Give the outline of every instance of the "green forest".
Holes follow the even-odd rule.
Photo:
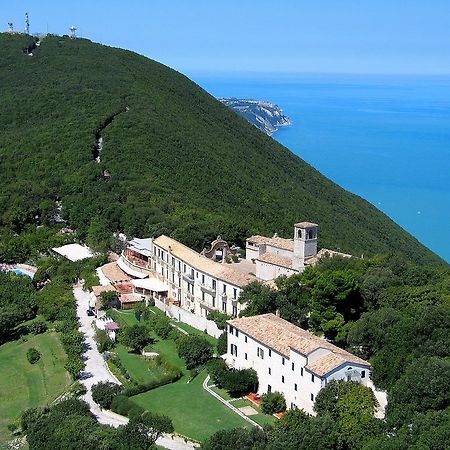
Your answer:
[[[369,203],[337,186],[291,152],[249,124],[184,76],[161,64],[131,52],[95,44],[87,40],[47,35],[36,48],[31,36],[0,34],[0,71],[2,91],[2,107],[0,111],[0,162],[2,175],[0,179],[0,257],[7,261],[22,260],[29,250],[21,237],[24,232],[30,234],[38,226],[54,226],[58,201],[62,206],[61,214],[69,226],[77,230],[79,238],[100,249],[109,247],[111,232],[121,231],[130,236],[153,236],[164,233],[198,249],[219,234],[229,241],[242,245],[244,238],[252,234],[291,236],[292,224],[302,219],[320,223],[320,246],[366,256],[394,251],[410,260],[427,264],[445,264],[442,260]],[[96,139],[103,137],[103,149],[97,162]],[[32,50],[33,56],[27,55],[26,49]]]

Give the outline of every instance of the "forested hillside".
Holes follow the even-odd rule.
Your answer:
[[[26,36],[2,34],[0,38],[0,72],[2,99],[0,111],[0,189],[0,226],[3,230],[2,240],[37,224],[51,225],[57,201],[61,201],[63,218],[85,238],[98,242],[117,230],[138,236],[166,233],[198,248],[218,234],[237,243],[252,233],[291,235],[292,224],[300,219],[320,223],[320,246],[366,255],[396,251],[411,260],[422,263],[441,264],[441,260],[369,203],[337,186],[288,150],[258,130],[182,75],[158,63],[128,51],[106,47],[86,40],[52,36],[46,37],[30,57],[22,51],[32,43]],[[98,164],[95,143],[101,133],[103,145]]]

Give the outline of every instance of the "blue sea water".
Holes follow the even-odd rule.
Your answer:
[[[450,77],[375,76],[349,75],[192,75],[193,79],[214,96],[249,98],[271,101],[279,105],[293,121],[293,125],[277,131],[273,137],[331,179],[346,189],[367,199],[435,252],[450,262]]]

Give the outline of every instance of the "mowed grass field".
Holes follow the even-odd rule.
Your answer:
[[[41,335],[31,336],[26,342],[16,341],[6,343],[0,346],[0,445],[12,437],[6,426],[23,411],[28,408],[45,405],[58,397],[71,382],[70,376],[64,368],[66,357],[64,350],[56,333],[46,333]],[[31,366],[26,357],[26,351],[32,347],[36,348],[41,354],[41,359],[35,364]]]
[[[149,411],[167,415],[172,418],[175,431],[198,441],[204,441],[218,430],[239,427],[251,427],[251,425],[204,390],[202,385],[207,373],[203,371],[191,382],[187,384],[188,377],[184,376],[178,381],[172,384],[161,387],[133,397],[132,400]]]

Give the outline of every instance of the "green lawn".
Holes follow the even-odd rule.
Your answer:
[[[165,373],[163,366],[158,366],[151,360],[147,360],[142,356],[134,353],[130,353],[126,347],[120,344],[117,344],[114,351],[118,356],[130,375],[132,379],[140,383],[148,383],[160,379]]]
[[[187,385],[187,377],[183,376],[180,380],[172,384],[160,387],[131,398],[144,408],[156,413],[165,414],[172,418],[174,425],[175,431],[196,440],[203,441],[217,431],[221,429],[228,429],[236,427],[250,427],[251,425],[204,390],[202,385],[207,373],[201,372],[192,382]]]
[[[262,426],[270,424],[277,420],[274,416],[262,413],[261,408],[255,405],[255,404],[244,398],[235,400],[230,403],[238,409],[243,407],[250,406],[254,408],[259,413],[256,415],[248,416],[257,423]],[[223,395],[220,392],[219,395]]]
[[[57,398],[71,382],[69,375],[63,367],[66,360],[66,355],[56,333],[47,333],[31,337],[25,342],[15,341],[6,343],[0,346],[0,444],[12,438],[6,427],[10,421],[15,418],[25,409],[47,404]],[[26,353],[30,347],[35,347],[42,355],[40,360],[34,366],[27,362]]]

